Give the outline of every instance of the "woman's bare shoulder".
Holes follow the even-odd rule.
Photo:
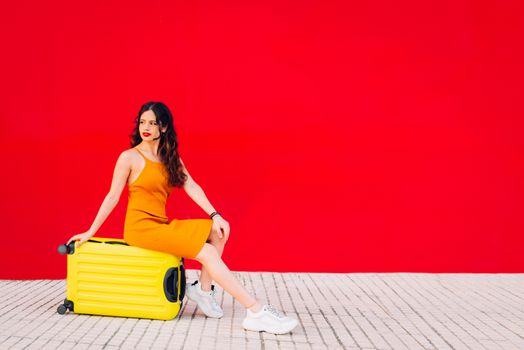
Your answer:
[[[127,156],[132,156],[138,154],[138,153],[134,147],[132,148],[130,148],[122,151],[121,154]]]
[[[119,159],[124,162],[130,163],[130,164],[137,161],[140,157],[138,153],[134,148],[123,150],[119,156]]]

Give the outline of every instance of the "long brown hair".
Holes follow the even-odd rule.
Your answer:
[[[157,155],[165,166],[169,175],[169,186],[182,187],[187,179],[187,177],[183,170],[178,151],[178,141],[176,132],[174,127],[172,114],[168,107],[163,102],[157,102],[151,101],[143,104],[134,120],[135,124],[133,131],[130,135],[131,141],[131,147],[134,147],[143,141],[142,140],[139,129],[140,121],[140,117],[145,111],[152,110],[156,117],[156,121],[159,127],[161,133]],[[163,134],[161,130],[166,126],[168,127]]]

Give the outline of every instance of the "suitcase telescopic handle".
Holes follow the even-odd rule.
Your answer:
[[[68,244],[64,244],[60,245],[57,249],[60,254],[73,254],[75,250],[75,241],[73,241]],[[125,242],[117,241],[106,241],[104,242],[91,239],[90,239],[86,242],[100,243],[111,244],[115,244],[124,245],[128,246],[129,244]]]
[[[91,239],[89,239],[88,242],[100,243],[109,244],[117,244],[124,245],[128,246],[129,244],[125,242],[119,241],[108,241],[102,242],[104,241],[99,241]]]

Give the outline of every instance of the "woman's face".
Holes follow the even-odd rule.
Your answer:
[[[156,121],[156,116],[152,110],[148,110],[143,113],[140,117],[139,124],[139,129],[140,135],[143,140],[151,141],[160,138],[160,130],[159,126]]]

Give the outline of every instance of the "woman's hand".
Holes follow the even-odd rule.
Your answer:
[[[93,236],[90,231],[87,231],[80,234],[77,234],[73,236],[68,240],[67,244],[68,246],[71,241],[74,241],[78,240],[79,242],[77,246],[76,244],[76,248],[77,248],[86,241]]]
[[[220,239],[224,238],[227,240],[229,236],[230,231],[230,227],[228,222],[219,215],[217,215],[213,217],[213,227],[218,234]]]

